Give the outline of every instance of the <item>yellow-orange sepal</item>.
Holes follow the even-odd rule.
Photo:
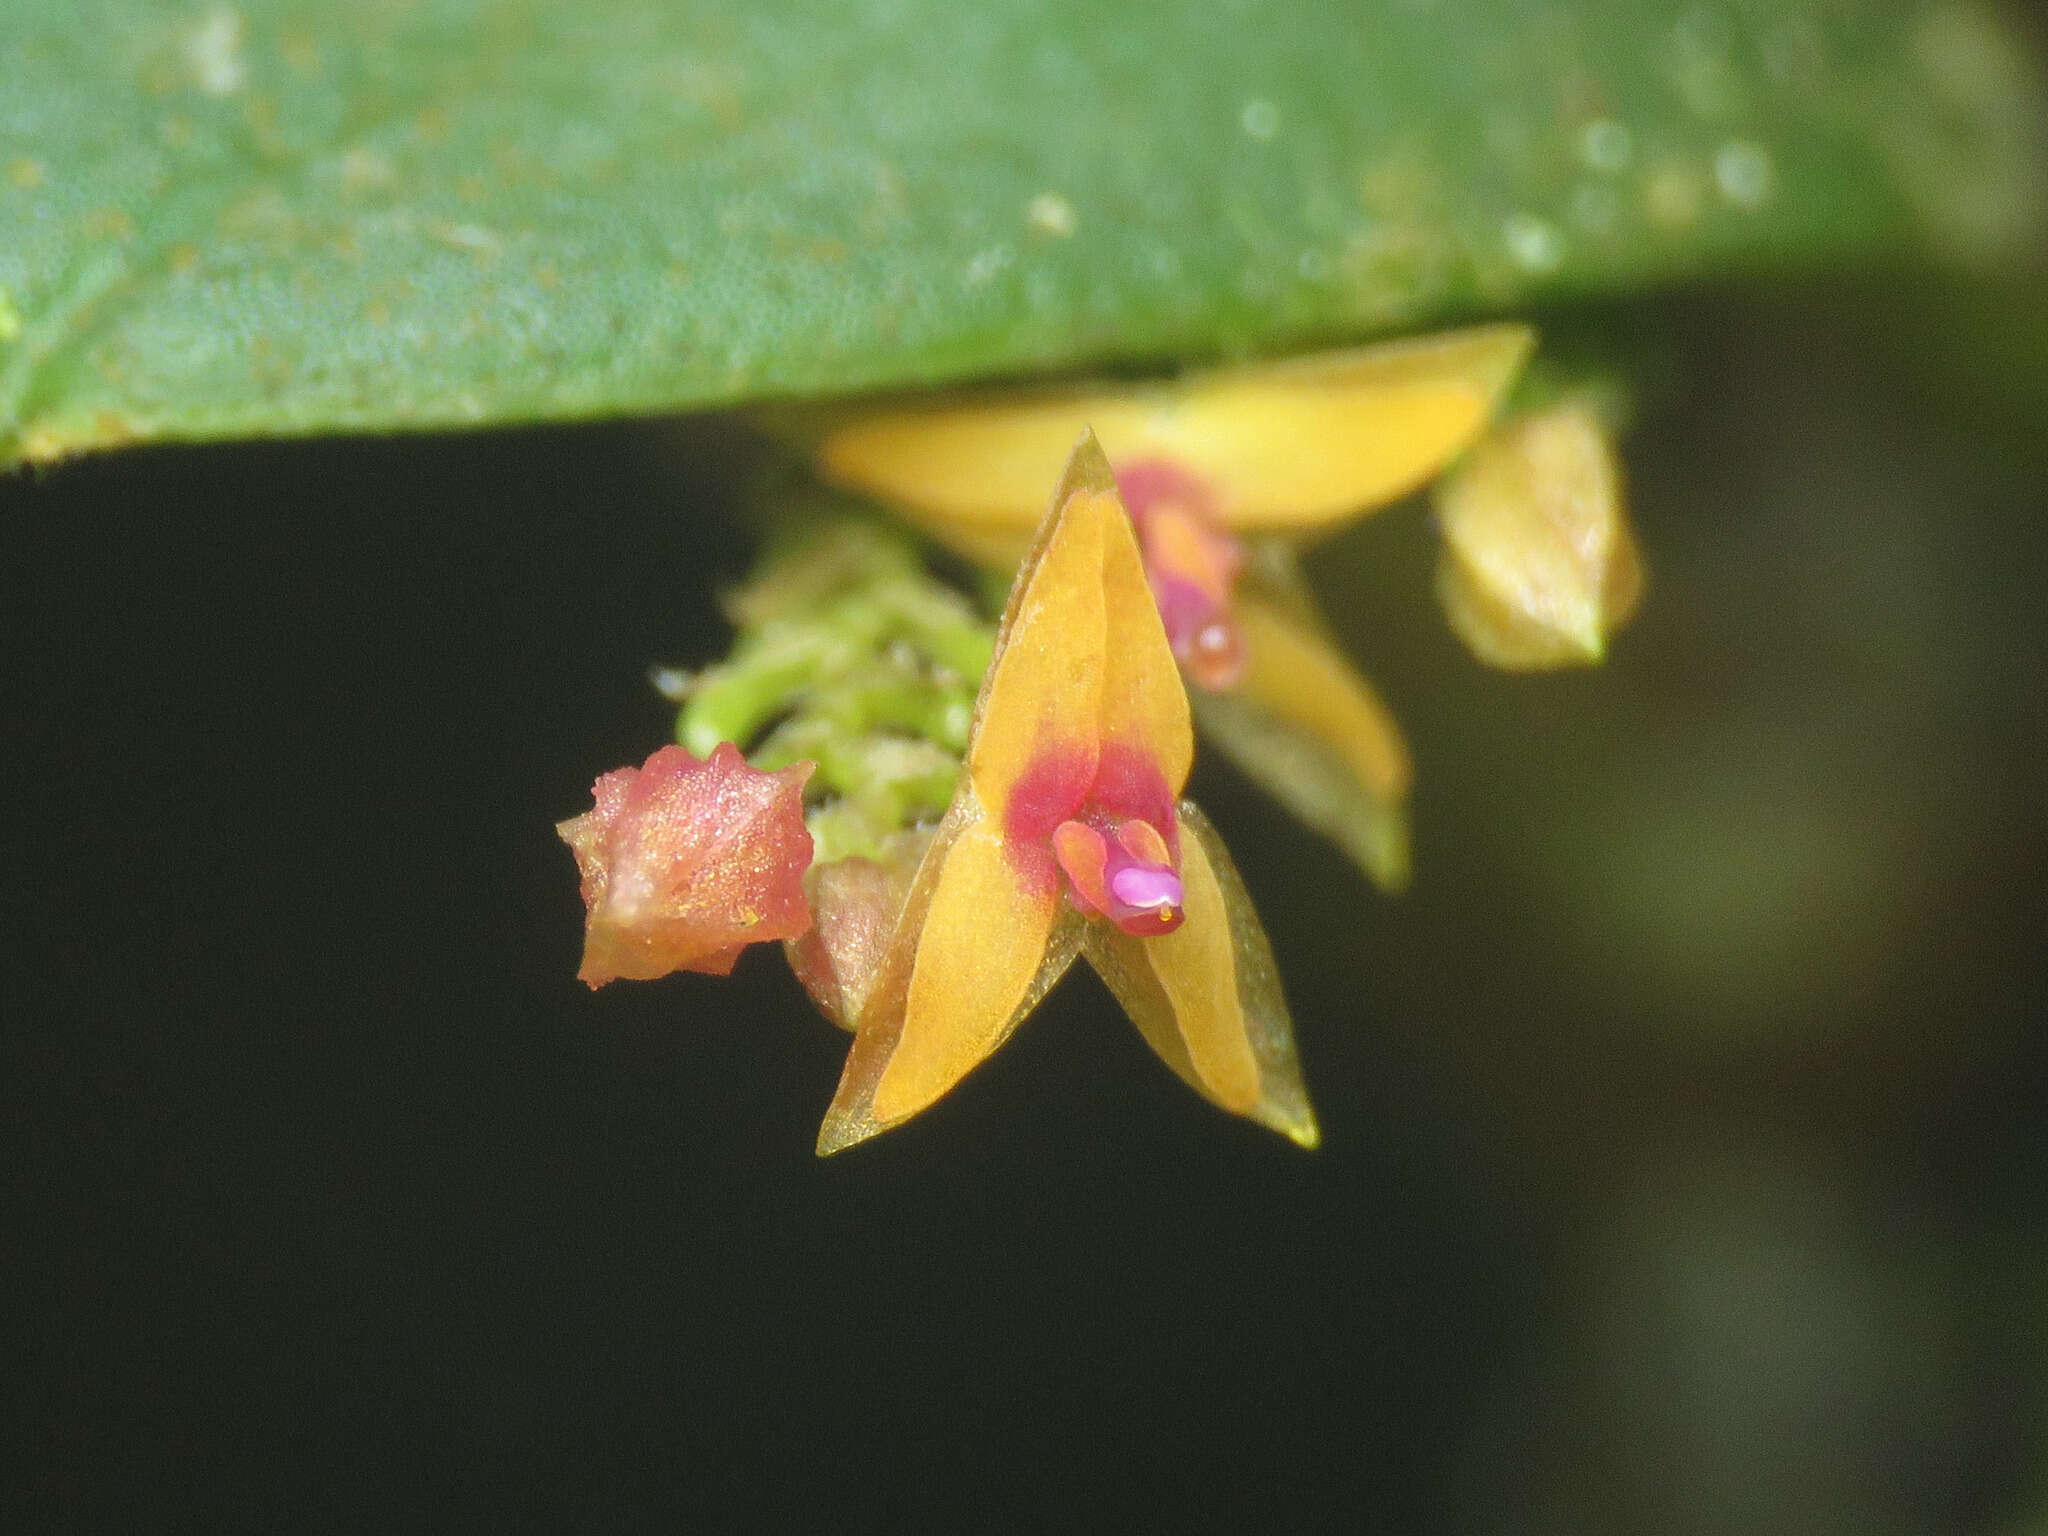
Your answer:
[[[957,802],[928,849],[857,1024],[851,1050],[817,1140],[818,1155],[829,1155],[896,1125],[933,1103],[998,1047],[1063,974],[1078,950],[1083,919],[1062,909],[1056,886],[1030,892],[1006,875],[999,834],[977,809]]]
[[[1178,796],[1192,764],[1193,738],[1187,699],[1145,578],[1143,565],[1108,462],[1091,434],[1073,451],[1052,512],[1015,580],[977,707],[967,754],[968,773],[980,807],[1000,823],[1012,815],[1014,797],[1031,766],[1064,756],[1060,769],[1085,781],[1100,769],[1104,748],[1124,747],[1154,765],[1169,797]],[[1040,786],[1024,783],[1027,796]]]

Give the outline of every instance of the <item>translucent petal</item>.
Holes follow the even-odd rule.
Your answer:
[[[1235,529],[1311,530],[1386,504],[1427,481],[1475,439],[1534,345],[1532,331],[1505,324],[1256,366],[1197,373],[1164,383],[994,395],[884,412],[842,423],[823,438],[818,455],[825,476],[937,520],[935,531],[972,523],[1028,531],[1040,516],[1042,487],[1058,475],[1080,426],[1091,426],[1115,463],[1167,459],[1212,483],[1222,519]]]
[[[1179,807],[1184,832],[1181,873],[1187,889],[1187,920],[1179,930],[1159,938],[1135,939],[1103,923],[1090,924],[1083,939],[1087,956],[1155,1051],[1183,1079],[1220,1107],[1256,1120],[1308,1148],[1318,1144],[1319,1132],[1300,1077],[1289,1016],[1265,934],[1220,839],[1197,807],[1184,800]]]
[[[812,866],[804,881],[814,921],[807,932],[783,943],[792,970],[827,1020],[851,1031],[884,960],[931,834],[912,830],[893,839],[880,859],[845,857]]]
[[[1072,961],[1078,920],[1064,913],[1056,887],[1021,883],[992,822],[958,805],[922,864],[890,951],[869,993],[839,1086],[820,1132],[818,1152],[825,1155],[870,1137],[929,1106],[997,1048]]]
[[[1335,841],[1383,890],[1403,889],[1409,876],[1407,800],[1413,769],[1400,729],[1384,702],[1329,638],[1304,600],[1248,583],[1239,589],[1236,613],[1244,643],[1245,671],[1234,691],[1198,694],[1194,705],[1205,735],[1306,824]]]

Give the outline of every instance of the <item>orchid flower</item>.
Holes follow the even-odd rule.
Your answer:
[[[1295,1060],[1290,1021],[1264,934],[1219,838],[1194,805],[1179,799],[1194,752],[1188,700],[1114,473],[1092,435],[1083,435],[1014,584],[977,702],[955,798],[925,849],[886,947],[855,990],[860,999],[853,1046],[818,1140],[820,1154],[835,1152],[900,1123],[934,1102],[998,1047],[1079,954],[1086,954],[1159,1056],[1208,1099],[1312,1147],[1319,1136]]]
[[[826,479],[883,499],[954,550],[994,568],[1014,567],[1039,516],[1039,498],[1084,423],[1100,434],[1138,533],[1144,572],[1175,657],[1192,684],[1203,729],[1302,818],[1338,842],[1381,886],[1398,889],[1407,877],[1408,754],[1389,710],[1330,640],[1284,550],[1397,500],[1427,482],[1479,438],[1534,344],[1526,326],[1502,325],[1269,364],[1197,373],[1159,384],[1102,385],[937,401],[837,419],[816,443],[817,460]]]

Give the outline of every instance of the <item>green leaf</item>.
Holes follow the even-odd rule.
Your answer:
[[[2042,91],[2033,67],[1991,12],[1953,0],[1636,0],[1238,0],[1128,8],[1074,0],[251,0],[238,6],[134,0],[10,0],[0,38],[0,463],[120,443],[591,417],[1123,362],[1267,352],[1701,275],[1923,253],[1981,255],[2025,244],[2040,221]]]

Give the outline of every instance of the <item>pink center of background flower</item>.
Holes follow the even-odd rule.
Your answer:
[[[1235,582],[1243,564],[1243,548],[1219,525],[1212,493],[1206,483],[1168,460],[1145,460],[1117,469],[1118,488],[1137,530],[1148,579],[1174,655],[1191,682],[1210,691],[1232,688],[1242,676],[1244,661],[1241,640],[1231,610]]]

